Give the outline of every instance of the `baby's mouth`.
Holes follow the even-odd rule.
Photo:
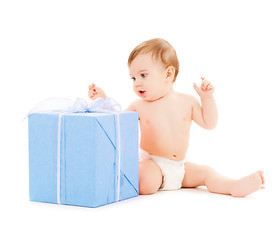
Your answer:
[[[142,90],[138,90],[139,95],[142,96],[143,96],[146,91]]]

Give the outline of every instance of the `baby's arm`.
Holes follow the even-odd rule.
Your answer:
[[[136,100],[134,101],[129,105],[127,109],[124,110],[127,111],[133,111],[137,112],[136,107],[137,109],[136,105],[137,107],[139,100]]]
[[[96,98],[101,97],[105,99],[106,97],[107,99],[107,97],[104,91],[102,91],[104,90],[98,87],[94,84],[90,84],[92,85],[89,85],[88,96],[91,100],[95,100]]]
[[[194,98],[193,100],[192,107],[192,120],[196,122],[197,124],[206,129],[212,129],[216,126],[218,118],[218,113],[216,104],[215,100],[213,96],[214,88],[205,78],[202,78],[202,83],[200,87],[200,89],[194,82],[194,88],[200,97],[201,99],[201,106],[198,100]]]
[[[96,98],[101,97],[105,99],[106,97],[107,99],[107,96],[103,90],[104,89],[100,89],[102,88],[96,86],[95,84],[91,84],[90,86],[89,84],[88,96],[91,100],[95,100]],[[131,103],[125,111],[136,111],[135,104],[135,102]]]

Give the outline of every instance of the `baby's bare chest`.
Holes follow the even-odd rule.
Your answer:
[[[160,105],[162,106],[146,107],[142,108],[138,110],[140,123],[141,128],[150,129],[156,129],[162,131],[167,131],[165,130],[170,129],[173,131],[177,130],[177,131],[181,130],[185,127],[186,123],[190,123],[191,121],[191,113],[190,109],[183,108],[180,106],[176,106],[174,105],[170,106],[164,105]]]

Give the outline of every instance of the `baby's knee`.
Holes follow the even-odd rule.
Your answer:
[[[215,171],[212,167],[205,165],[203,165],[204,171],[207,175],[210,174],[214,174],[215,172]]]
[[[202,173],[204,180],[205,180],[212,175],[213,175],[217,172],[211,167],[206,165],[202,165]]]
[[[160,187],[162,183],[162,174],[160,168],[151,160],[143,160],[145,161],[140,161],[139,166],[139,194],[142,195],[152,194],[156,192]]]
[[[201,180],[201,184],[199,185],[206,185],[206,183],[207,179],[211,176],[215,174],[215,170],[211,167],[206,165],[199,165],[198,168],[199,168],[197,172],[196,172]]]

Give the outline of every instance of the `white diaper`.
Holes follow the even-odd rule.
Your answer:
[[[184,177],[185,170],[184,169],[184,160],[178,161],[171,160],[166,158],[148,154],[147,152],[141,149],[140,150],[140,160],[150,159],[156,162],[157,164],[160,168],[162,172],[163,178],[162,184],[160,188],[160,190],[176,190],[181,188],[183,179]]]

